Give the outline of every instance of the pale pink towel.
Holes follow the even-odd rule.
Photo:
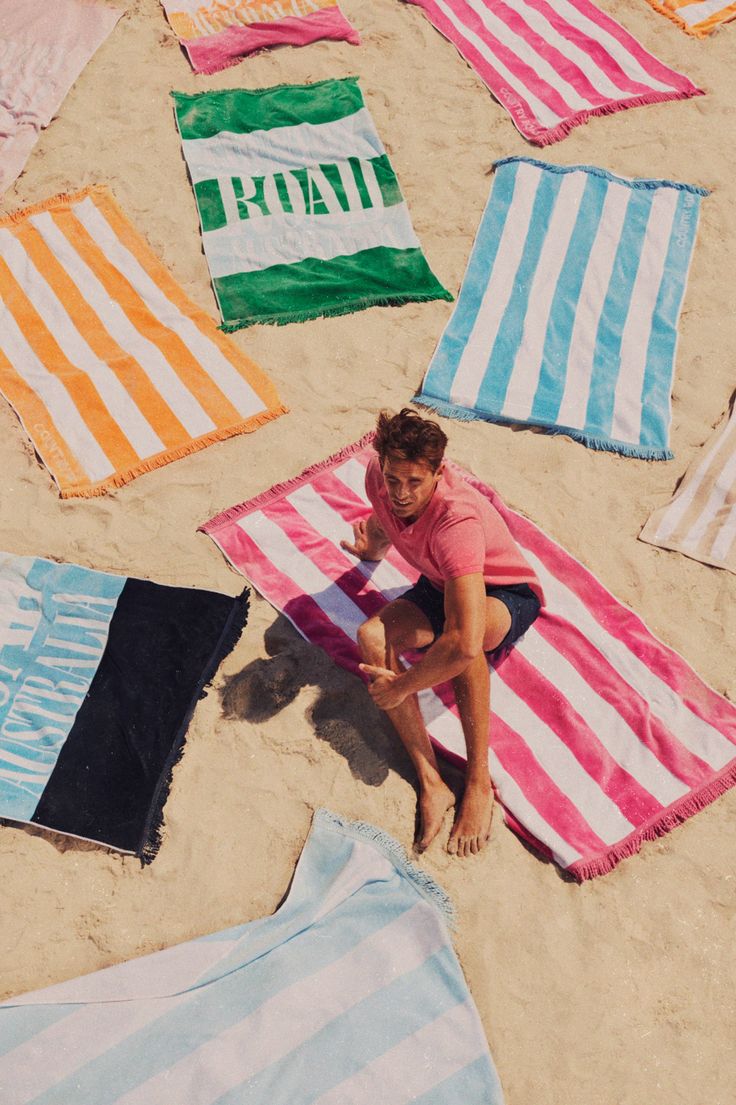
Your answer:
[[[64,98],[86,64],[111,31],[122,14],[122,10],[89,0],[0,0],[0,195],[15,181],[23,169],[41,129],[49,124]]]

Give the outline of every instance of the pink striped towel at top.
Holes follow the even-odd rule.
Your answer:
[[[609,872],[620,860],[696,812],[736,782],[736,708],[702,682],[682,658],[651,635],[640,619],[611,595],[590,572],[528,520],[506,507],[496,492],[460,469],[455,469],[495,505],[542,582],[548,604],[529,631],[494,671],[489,765],[508,825],[579,880]],[[414,583],[417,573],[392,549],[381,563],[357,562],[338,547],[340,539],[351,536],[351,524],[370,512],[363,481],[371,454],[370,435],[294,479],[221,514],[202,526],[237,569],[296,626],[306,639],[322,646],[337,662],[356,673],[359,659],[355,643],[358,624]],[[441,751],[457,762],[464,762],[464,743],[450,684],[420,693],[420,703],[430,736]]]
[[[689,79],[660,62],[618,23],[588,0],[407,0],[420,6],[434,26],[454,45],[512,117],[515,126],[527,140],[542,146],[562,139],[574,127],[594,115],[608,114],[626,108],[703,94]]]

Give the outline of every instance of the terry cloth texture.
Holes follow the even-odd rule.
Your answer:
[[[706,37],[722,25],[736,18],[736,2],[724,2],[724,0],[649,0],[650,5],[676,23],[687,33],[695,37],[702,38]]]
[[[151,860],[155,854],[170,772],[181,751],[194,706],[221,662],[236,644],[247,617],[248,591],[236,598],[203,590],[173,587],[35,558],[0,553],[0,817],[86,839]]]
[[[456,470],[496,506],[543,586],[548,603],[522,639],[494,669],[488,765],[509,825],[579,880],[607,872],[642,845],[687,818],[736,782],[736,707],[705,685],[679,655],[657,640],[634,613],[615,599],[585,568],[531,522],[508,508],[493,490],[455,466]],[[364,487],[372,434],[298,477],[216,517],[203,526],[234,566],[311,641],[323,647],[338,663],[359,675],[356,636],[359,624],[414,583],[417,575],[393,549],[381,563],[358,562],[338,546],[370,509]],[[420,706],[432,740],[453,761],[464,763],[465,746],[450,683],[419,693]]]
[[[444,892],[420,869],[407,861],[403,849],[380,829],[318,809],[285,901],[274,915],[6,1001],[0,1007],[0,1083],[4,1105],[216,1105],[405,1105],[416,1101],[432,1105],[502,1105],[503,1098],[479,1017],[448,936],[451,906]]]
[[[92,56],[113,29],[123,11],[92,0],[27,0],[0,0],[0,195],[13,183],[22,171],[42,129],[48,125],[71,87]]]
[[[345,17],[334,0],[230,0],[226,5],[219,0],[162,0],[168,20],[185,50],[194,71],[202,73],[213,73],[236,63],[244,56],[269,47],[282,45],[303,46],[322,39],[343,40],[358,46],[360,41],[358,33]]]
[[[70,196],[60,196],[0,220],[0,388],[22,422],[64,497],[97,495],[130,481],[136,476],[230,436],[252,430],[285,411],[269,379],[186,296],[120,211],[107,189],[98,186]]]
[[[669,459],[670,398],[679,318],[704,189],[668,181],[623,179],[589,166],[560,167],[521,157],[497,161],[492,190],[477,234],[456,307],[436,349],[416,401],[452,417],[544,426],[593,447],[647,459]]]
[[[369,306],[452,298],[430,271],[415,235],[399,185],[364,102],[356,77],[304,85],[285,85],[256,91],[230,90],[189,95],[173,93],[182,144],[198,204],[204,248],[226,331],[262,322],[280,324],[352,312]]]
[[[562,140],[571,129],[595,115],[609,114],[627,108],[703,94],[688,78],[666,66],[648,52],[624,28],[588,0],[430,0],[408,0],[422,8],[434,26],[451,41],[508,112],[521,135],[539,146]]]
[[[683,553],[692,558],[736,573],[736,405],[732,407],[730,416],[704,446],[703,453],[689,467],[670,502],[653,513],[639,535],[643,541]]]

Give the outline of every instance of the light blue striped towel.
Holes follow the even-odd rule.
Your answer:
[[[527,158],[509,158],[496,162],[493,187],[475,241],[457,305],[430,364],[417,401],[451,417],[543,426],[591,446],[647,459],[669,459],[670,399],[679,314],[696,232],[703,188],[660,180],[628,180],[589,166],[562,167]]]
[[[443,892],[420,870],[407,862],[398,844],[369,824],[348,822],[322,809],[317,813],[286,901],[274,915],[0,1004],[0,1099],[4,1105],[273,1105],[400,1105],[411,1101],[423,1105],[501,1105],[502,1097],[481,1024],[448,935],[449,904]]]

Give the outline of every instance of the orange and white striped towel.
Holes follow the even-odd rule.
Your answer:
[[[692,558],[736,573],[736,403],[733,403],[730,415],[707,442],[703,454],[687,470],[672,500],[652,514],[639,535],[641,540],[665,548],[681,552]]]
[[[700,38],[706,37],[723,24],[736,18],[736,0],[674,0],[648,0],[651,6],[669,18],[690,35]]]
[[[253,429],[286,411],[267,377],[184,293],[122,213],[106,187],[93,187],[71,196],[59,196],[0,220],[0,389],[15,410],[64,497],[99,495],[141,474],[225,438]]]

